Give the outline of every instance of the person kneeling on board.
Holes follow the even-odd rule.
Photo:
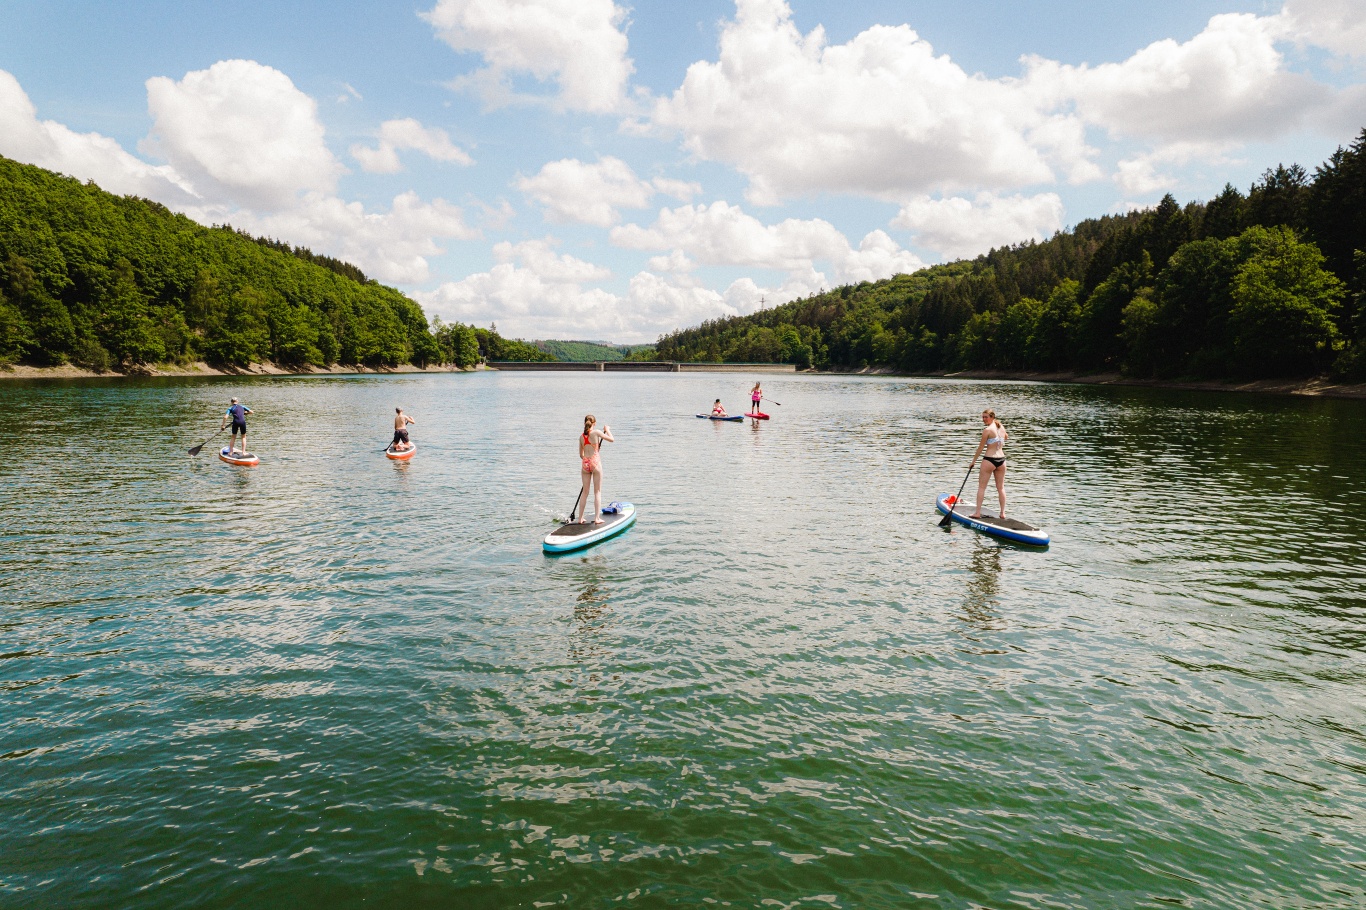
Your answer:
[[[595,517],[593,524],[603,524],[601,502],[602,466],[600,456],[600,448],[603,441],[613,442],[614,438],[606,424],[601,428],[596,427],[596,418],[591,414],[584,417],[583,432],[578,442],[578,453],[581,460],[582,487],[579,498],[580,507],[576,522],[584,523],[584,513],[588,506],[588,495],[590,484],[593,488],[593,513]]]
[[[721,403],[721,401],[718,397],[715,401],[712,411],[713,416],[723,417],[728,416],[725,409]]]
[[[252,409],[246,407],[240,404],[238,398],[233,397],[229,407],[223,416],[220,428],[220,432],[231,422],[231,439],[228,451],[229,455],[236,454],[239,434],[241,438],[241,453],[246,455],[246,442],[247,428],[245,418],[247,414],[253,413]]]
[[[416,423],[413,419],[403,413],[401,408],[396,407],[396,415],[394,423],[394,435],[390,447],[395,453],[406,451],[412,447],[406,427]]]

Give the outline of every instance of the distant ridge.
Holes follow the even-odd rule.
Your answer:
[[[651,349],[652,345],[617,345],[609,342],[595,341],[560,340],[538,340],[531,343],[537,348],[561,361],[572,362],[614,361],[625,359],[638,352]]]

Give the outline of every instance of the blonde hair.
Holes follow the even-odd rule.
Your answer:
[[[995,426],[1000,427],[1004,429],[1003,425],[999,420],[994,409],[987,408],[983,410],[983,415],[990,418]]]
[[[583,435],[587,436],[589,433],[592,427],[596,422],[596,419],[592,414],[587,414],[584,419]]]

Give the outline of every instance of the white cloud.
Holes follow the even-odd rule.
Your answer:
[[[416,296],[432,315],[476,324],[498,323],[501,333],[524,338],[593,337],[633,343],[654,340],[660,333],[720,315],[735,315],[741,311],[719,292],[643,271],[631,278],[625,295],[586,285],[610,279],[609,270],[569,255],[556,253],[552,241],[540,240],[513,244],[504,242],[494,246],[495,265],[488,270]]]
[[[162,155],[206,197],[262,210],[284,209],[294,204],[302,191],[331,192],[344,169],[327,148],[314,100],[296,88],[286,74],[253,61],[229,60],[214,63],[209,69],[189,72],[178,83],[162,76],[147,80],[148,106],[155,123],[144,148]]]
[[[783,0],[738,0],[736,19],[724,26],[717,61],[694,63],[674,95],[656,102],[653,124],[682,133],[686,147],[700,158],[730,163],[751,179],[747,198],[766,205],[787,196],[823,192],[845,192],[900,200],[911,194],[980,187],[1017,187],[1054,180],[1054,164],[1080,179],[1092,178],[1083,131],[1065,115],[1044,112],[1015,79],[993,80],[967,73],[905,26],[873,26],[843,45],[828,45],[820,27],[804,37],[791,22],[791,10]]]
[[[547,163],[533,177],[521,177],[516,182],[517,188],[543,206],[548,220],[559,222],[573,222],[607,227],[619,221],[619,208],[642,208],[648,204],[655,191],[653,186],[639,178],[625,162],[614,157],[604,157],[594,164],[588,164],[575,159],[566,159]]]
[[[422,201],[415,193],[409,192],[396,196],[388,212],[365,211],[363,204],[321,194],[310,195],[291,209],[262,215],[240,210],[230,216],[235,226],[259,234],[281,238],[288,242],[356,264],[369,276],[387,282],[412,284],[430,279],[429,257],[443,253],[442,239],[470,240],[481,236],[479,231],[466,224],[461,209],[442,200]],[[221,216],[200,220],[223,220]]]
[[[624,104],[627,84],[634,67],[627,56],[628,42],[622,28],[627,12],[609,0],[440,0],[435,7],[421,16],[433,26],[439,38],[458,52],[478,53],[484,58],[485,68],[455,81],[455,87],[476,90],[490,107],[529,99],[513,92],[510,78],[526,73],[541,81],[558,83],[559,92],[555,103],[564,109],[603,113],[617,110]]]
[[[363,170],[372,173],[397,173],[403,169],[397,153],[403,150],[413,150],[418,151],[437,161],[450,162],[465,166],[473,165],[473,160],[465,151],[454,145],[444,130],[424,127],[418,120],[409,118],[385,121],[380,127],[378,147],[372,148],[359,144],[351,146],[350,153],[360,163]]]
[[[54,121],[39,121],[33,104],[15,77],[7,71],[0,70],[0,153],[15,160],[39,166],[85,180],[92,180],[110,192],[154,198],[169,205],[184,204],[193,200],[195,195],[188,182],[169,166],[153,166],[124,151],[115,140],[96,133],[77,133]]]
[[[1047,238],[1062,227],[1064,210],[1062,200],[1055,194],[998,196],[981,192],[972,201],[962,197],[939,198],[921,197],[904,204],[892,222],[892,226],[912,231],[917,245],[933,250],[951,259],[972,257],[1001,246]]]
[[[1115,181],[1122,192],[1128,197],[1145,196],[1160,190],[1167,190],[1175,186],[1176,181],[1168,174],[1157,173],[1154,161],[1151,156],[1139,156],[1117,162]]]
[[[1072,66],[1031,57],[1027,80],[1033,92],[1072,101],[1080,117],[1118,136],[1168,142],[1203,143],[1215,148],[1249,140],[1266,139],[1291,131],[1331,104],[1333,90],[1301,74],[1288,71],[1276,43],[1280,27],[1277,20],[1244,13],[1213,16],[1204,30],[1184,44],[1168,39],[1157,41],[1120,63]]]
[[[1321,47],[1343,56],[1356,57],[1366,56],[1366,4],[1358,0],[1287,0],[1281,15],[1285,36],[1301,43]]]
[[[870,232],[855,250],[837,229],[827,221],[789,219],[770,226],[721,200],[708,206],[687,206],[661,210],[654,224],[649,229],[634,224],[613,228],[610,238],[615,245],[638,250],[678,250],[706,264],[745,266],[795,272],[811,269],[816,261],[829,262],[839,282],[874,280],[921,268],[924,262],[901,248],[882,230]]]
[[[638,209],[645,207],[657,192],[685,201],[701,190],[700,185],[670,178],[656,178],[651,181],[643,180],[622,160],[608,155],[592,165],[572,158],[546,163],[535,176],[517,178],[516,187],[544,207],[547,220],[562,223],[578,223],[608,227],[620,221],[620,208]]]

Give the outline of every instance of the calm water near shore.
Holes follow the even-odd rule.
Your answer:
[[[825,908],[1366,907],[1366,469],[1366,402],[1098,387],[830,376],[763,377],[774,420],[756,425],[697,421],[714,397],[744,411],[751,377],[707,374],[477,374],[5,383],[0,401],[0,907],[750,907]],[[988,405],[1007,423],[1012,514],[1052,531],[1052,548],[1028,552],[937,525],[933,495],[958,488]],[[604,447],[607,498],[635,501],[641,520],[628,534],[580,555],[546,558],[538,543],[578,492],[575,438],[587,410],[611,426],[619,442]],[[253,470],[184,454],[213,430],[231,394],[252,408]],[[414,415],[417,458],[405,465],[382,457],[395,404]]]

